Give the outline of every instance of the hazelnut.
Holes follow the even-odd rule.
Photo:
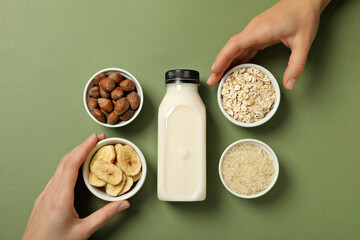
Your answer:
[[[123,114],[124,115],[119,116],[120,119],[124,121],[128,120],[133,117],[134,113],[135,113],[134,110],[130,109]]]
[[[108,76],[104,73],[101,73],[97,75],[93,78],[94,84],[98,86],[100,81]]]
[[[94,87],[90,88],[89,93],[90,96],[94,98],[98,98],[102,95],[100,95],[100,90],[99,86],[92,86]]]
[[[114,79],[112,80],[116,83],[114,84],[121,84],[119,83],[123,80],[123,76],[119,73],[112,73],[107,76],[112,79]]]
[[[97,99],[93,98],[89,98],[87,103],[88,105],[88,107],[91,111],[99,107],[98,104],[98,103]]]
[[[116,87],[111,93],[111,98],[116,101],[123,97],[124,95],[124,93],[122,89],[118,87]]]
[[[103,98],[99,98],[98,101],[98,103],[101,109],[104,111],[109,113],[113,111],[114,107],[112,102],[111,101],[111,100]]]
[[[114,110],[117,115],[121,115],[122,114],[129,109],[129,103],[125,97],[121,98],[115,103],[115,105]]]
[[[135,90],[135,85],[133,81],[129,79],[126,79],[120,83],[120,88],[124,90],[126,92],[131,92],[131,91]]]
[[[99,121],[103,123],[107,122],[106,121],[106,118],[102,111],[98,109],[94,109],[93,112],[94,117]]]
[[[105,91],[101,88],[100,89],[100,94],[102,98],[110,98],[111,95],[109,95],[111,94]]]
[[[117,114],[115,112],[111,112],[107,117],[107,120],[108,124],[112,125],[118,122],[119,119]]]
[[[140,102],[140,98],[138,94],[134,91],[133,91],[127,95],[126,98],[128,101],[130,105],[131,109],[135,110],[136,109],[139,107]]]
[[[110,78],[105,78],[101,80],[99,84],[102,89],[107,92],[111,92],[115,87],[115,82]]]
[[[106,119],[108,117],[109,113],[101,109],[100,109],[102,113],[106,116]]]

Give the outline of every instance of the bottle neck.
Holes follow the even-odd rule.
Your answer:
[[[166,85],[167,87],[167,92],[180,92],[184,91],[189,92],[198,92],[198,84],[188,83],[171,83]]]

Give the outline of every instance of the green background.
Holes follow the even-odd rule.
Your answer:
[[[252,129],[241,128],[229,122],[219,110],[216,97],[217,88],[205,86],[214,58],[229,38],[242,30],[251,19],[274,4],[276,0],[236,1],[94,1],[32,1],[2,0],[0,4],[0,133],[1,239],[18,239],[22,236],[35,199],[49,180],[62,157],[91,134],[104,132],[109,137],[122,137],[134,142],[144,152],[149,168],[146,181],[140,192],[130,199],[131,208],[120,214],[93,235],[93,239],[290,239],[360,239],[360,176],[359,79],[360,1],[333,1],[323,13],[318,34],[311,49],[306,69],[293,91],[286,91],[282,85],[282,76],[287,63],[290,51],[280,44],[259,52],[252,62],[262,65],[271,71],[281,84],[282,98],[278,111],[271,121],[262,126]],[[200,94],[207,107],[207,198],[204,202],[190,203],[171,203],[158,201],[156,193],[157,141],[157,109],[165,92],[164,71],[175,68],[191,68],[200,71],[202,84]],[[221,153],[230,143],[243,138],[256,138],[271,146],[279,158],[280,172],[278,181],[272,190],[261,198],[250,200],[235,198],[222,186],[217,169]],[[137,119],[127,126],[117,129],[104,128],[91,120],[84,109],[82,95],[86,82],[96,71],[109,67],[123,68],[135,75],[142,85],[145,96],[143,109]],[[76,196],[75,205],[81,217],[86,216],[106,203],[89,193],[80,177],[75,190]]]

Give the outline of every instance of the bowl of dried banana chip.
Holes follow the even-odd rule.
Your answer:
[[[127,199],[131,197],[139,191],[145,181],[147,168],[145,159],[139,148],[134,144],[126,139],[118,138],[107,138],[97,143],[97,144],[88,155],[85,160],[82,167],[83,179],[88,189],[97,197],[106,201],[118,201]]]

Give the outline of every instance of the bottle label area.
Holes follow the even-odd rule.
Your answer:
[[[191,199],[197,195],[202,191],[203,185],[202,181],[204,172],[203,161],[204,158],[202,150],[204,142],[205,135],[203,132],[203,120],[200,114],[192,108],[187,106],[176,106],[170,111],[165,120],[166,126],[164,170],[165,177],[164,182],[165,186],[165,190],[170,197],[183,199],[187,198]]]

